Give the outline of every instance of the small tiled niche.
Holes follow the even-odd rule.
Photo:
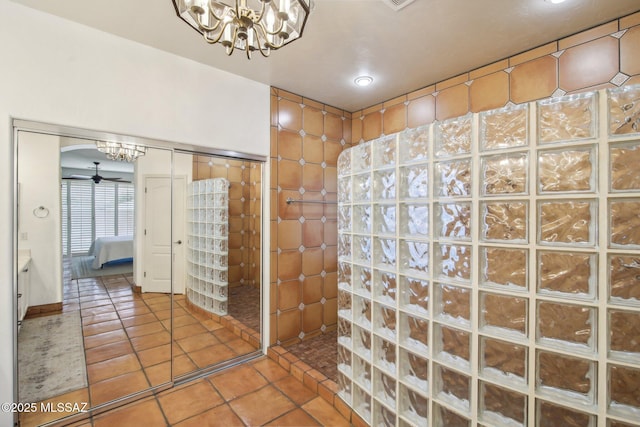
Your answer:
[[[636,425],[640,417],[640,142],[640,85],[553,98],[455,118],[373,140],[343,151],[338,160],[338,394],[364,420],[374,426],[570,425],[575,426]]]

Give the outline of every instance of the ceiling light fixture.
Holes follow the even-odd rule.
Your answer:
[[[135,161],[137,158],[146,154],[146,147],[134,144],[131,144],[116,142],[96,141],[96,146],[99,151],[105,153],[108,159],[113,160],[131,162]]]
[[[369,76],[366,76],[362,75],[364,76],[359,76],[354,79],[354,83],[358,86],[363,87],[368,86],[373,82],[373,78]]]
[[[559,4],[564,2],[566,0],[545,0],[548,2],[554,4]]]
[[[226,49],[226,53],[230,55],[237,49],[245,51],[250,60],[252,52],[258,51],[265,57],[269,56],[271,50],[276,50],[301,37],[310,11],[311,0],[172,0],[178,16],[203,35],[205,40],[210,44],[221,43]]]

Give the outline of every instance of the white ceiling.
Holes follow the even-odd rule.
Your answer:
[[[222,46],[207,44],[198,33],[178,18],[171,0],[13,0],[20,3],[126,38],[322,102],[349,111],[355,111],[412,91],[639,10],[639,0],[566,0],[563,4],[554,5],[544,0],[418,0],[396,13],[383,0],[316,0],[302,38],[265,58],[257,55],[249,62],[242,51],[227,57]],[[361,73],[374,77],[374,83],[366,88],[355,87],[352,80]]]

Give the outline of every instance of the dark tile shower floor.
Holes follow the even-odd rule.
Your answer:
[[[302,360],[309,365],[322,373],[332,380],[337,382],[337,331],[333,330],[293,345],[286,348],[288,351]],[[248,285],[247,285],[229,287],[229,298],[228,313],[236,319],[256,331],[260,331],[260,290]]]
[[[291,353],[299,358],[335,382],[337,382],[337,331],[333,330],[301,342],[285,348]]]
[[[260,333],[260,290],[249,285],[235,286],[229,287],[228,308],[228,314],[255,331]]]

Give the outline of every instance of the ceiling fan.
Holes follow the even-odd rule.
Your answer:
[[[63,179],[82,180],[93,180],[94,184],[99,184],[102,180],[109,181],[125,183],[130,183],[130,181],[124,181],[119,178],[109,178],[103,177],[98,174],[98,167],[101,162],[94,161],[95,169],[95,175],[91,176],[83,175],[72,175],[68,177],[63,177]]]

